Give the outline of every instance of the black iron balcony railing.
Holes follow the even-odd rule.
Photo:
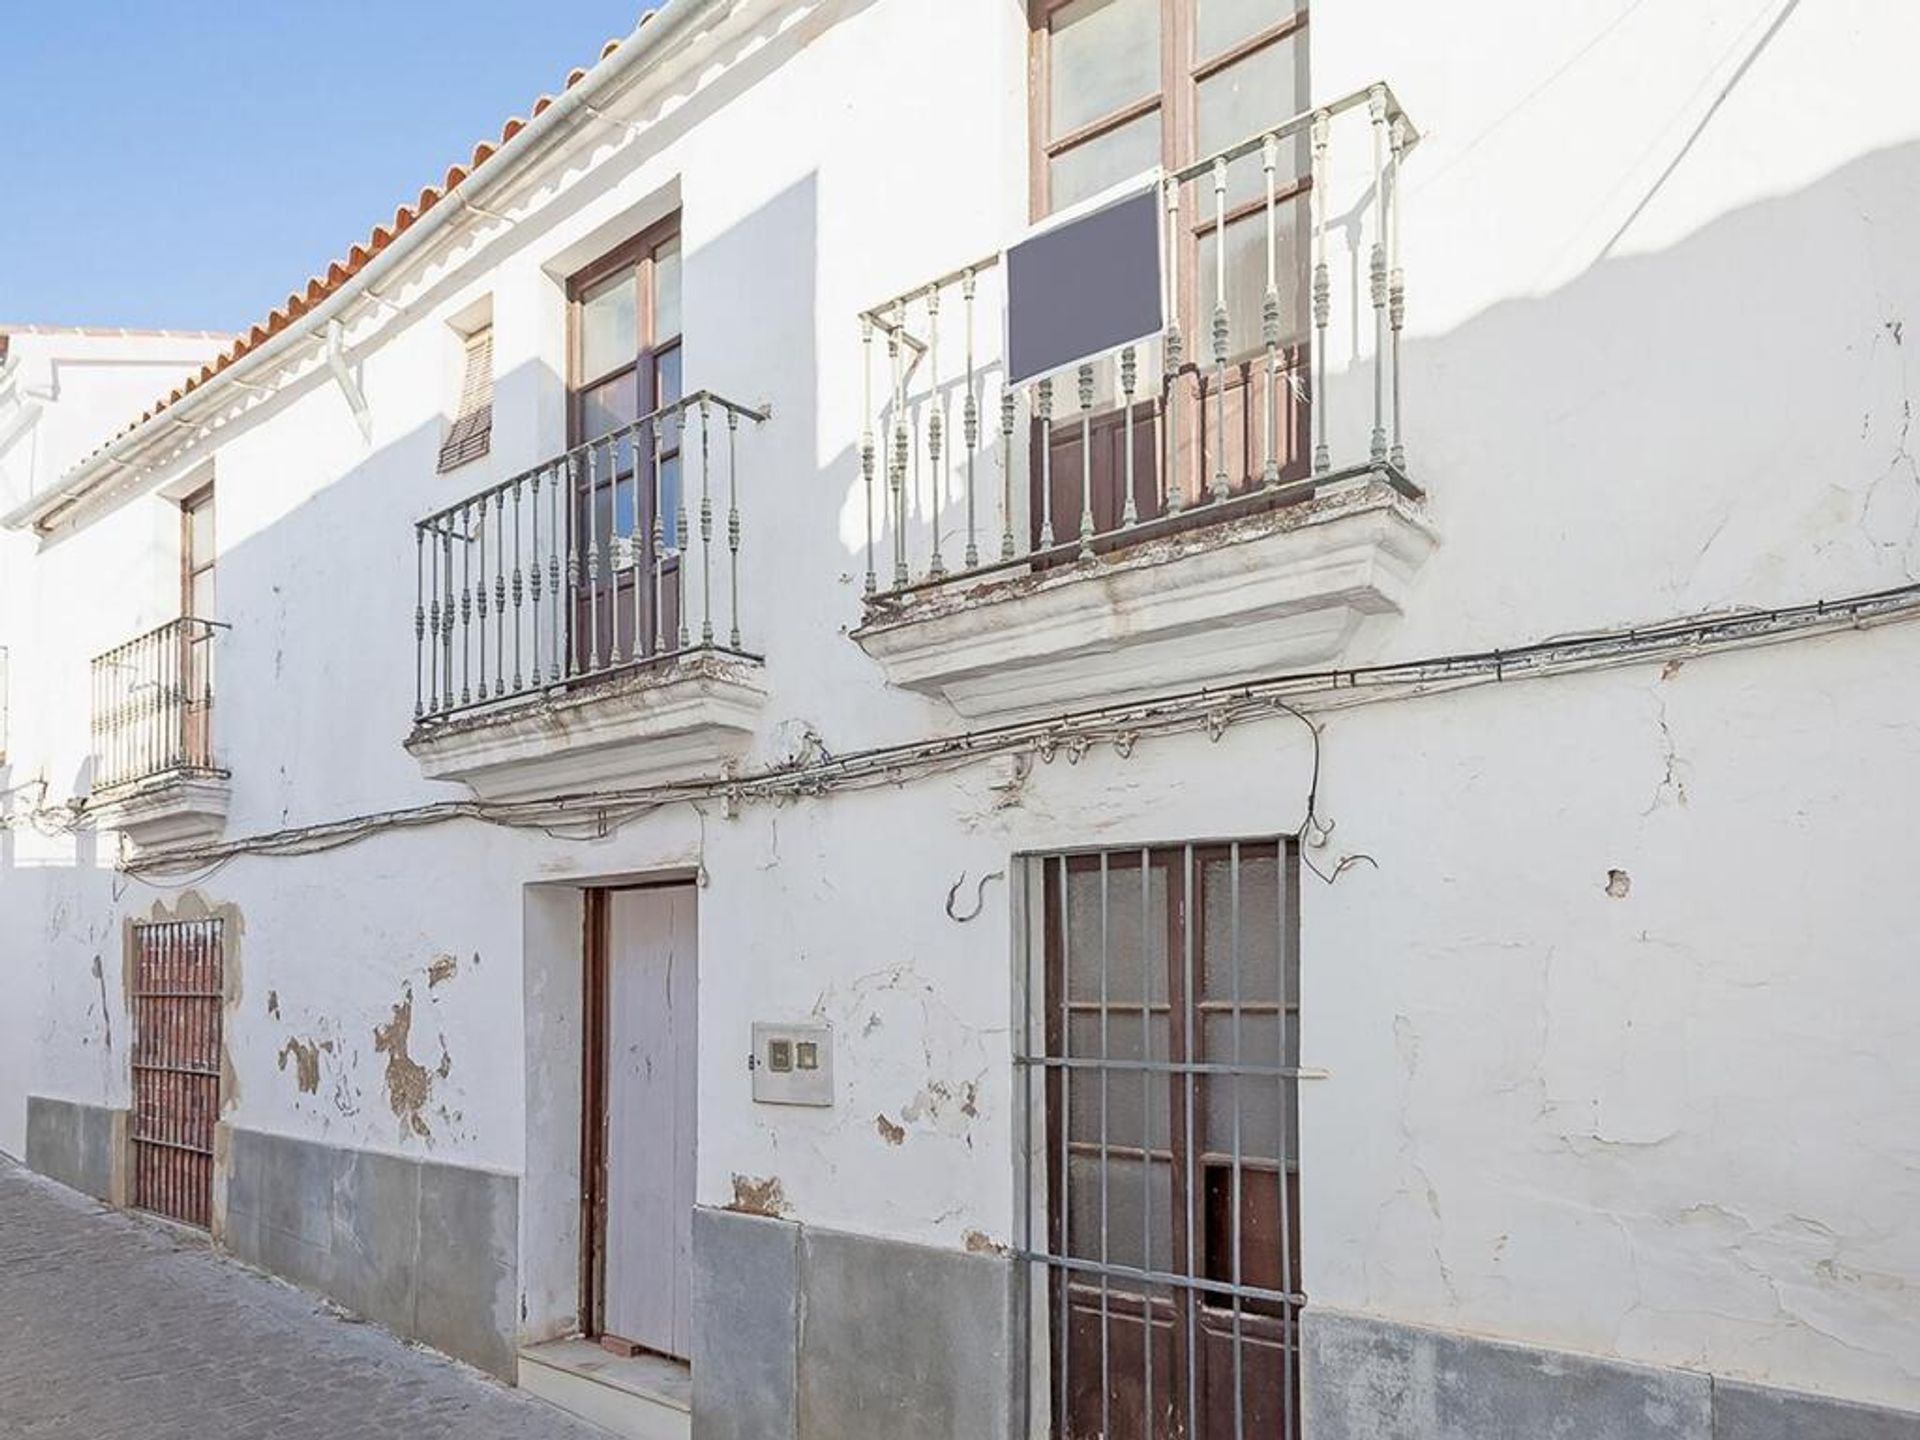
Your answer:
[[[223,625],[203,619],[182,617],[109,650],[92,660],[93,790],[98,792],[166,775],[219,777],[226,774],[215,765],[211,740],[213,697],[213,636]]]
[[[746,655],[740,616],[741,503],[738,464],[741,421],[757,425],[767,414],[701,390],[424,518],[416,524],[416,724],[701,652]]]

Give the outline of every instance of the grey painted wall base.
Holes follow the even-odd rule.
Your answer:
[[[831,1231],[723,1211],[700,1209],[694,1223],[693,1440],[1008,1440],[1015,1392],[1013,1270],[1008,1260]]]
[[[357,1314],[511,1381],[515,1371],[518,1185],[514,1176],[339,1147],[260,1132],[232,1131],[225,1239],[230,1252],[250,1263],[326,1295]]]
[[[1645,1366],[1513,1344],[1311,1307],[1303,1311],[1303,1406],[1309,1440],[1480,1440],[1492,1436],[1564,1436],[1571,1440],[1920,1440],[1920,1414],[1857,1405],[1806,1393],[1770,1389],[1681,1369]]]
[[[123,1199],[116,1191],[125,1139],[124,1111],[30,1094],[27,1103],[26,1163],[30,1168],[62,1184],[111,1204]]]

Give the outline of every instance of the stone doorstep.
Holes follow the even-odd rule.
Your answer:
[[[691,1371],[685,1363],[650,1354],[621,1357],[586,1339],[569,1338],[521,1348],[518,1355],[517,1382],[521,1389],[566,1412],[630,1440],[689,1440],[691,1429]]]

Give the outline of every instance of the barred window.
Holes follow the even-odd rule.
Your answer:
[[[440,451],[438,469],[444,473],[487,454],[490,447],[491,409],[493,394],[493,341],[491,325],[485,325],[463,338],[464,370],[456,413]]]
[[[1290,839],[1266,839],[1045,855],[1025,862],[1025,1017],[1015,1041],[1025,1117],[1023,1258],[1032,1316],[1029,1406],[1061,1440],[1139,1440],[1175,1434],[1193,1440],[1299,1436],[1298,1318],[1301,1297],[1297,1119],[1299,1002],[1297,854]]]

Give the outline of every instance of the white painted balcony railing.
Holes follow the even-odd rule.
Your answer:
[[[740,553],[743,537],[739,466],[741,422],[761,423],[766,413],[702,390],[430,515],[416,524],[416,725],[423,726],[493,705],[699,654],[751,657],[745,647],[740,618]]]
[[[1161,179],[1161,310],[1167,321],[1160,333],[1009,387],[999,345],[1005,288],[1002,255],[987,256],[874,306],[860,315],[867,390],[861,451],[865,514],[865,596],[878,613],[931,589],[1073,563],[1310,496],[1342,481],[1372,478],[1415,500],[1403,431],[1400,350],[1406,291],[1398,228],[1401,166],[1418,133],[1388,86],[1377,84],[1281,122]],[[1345,296],[1335,276],[1352,277]]]

